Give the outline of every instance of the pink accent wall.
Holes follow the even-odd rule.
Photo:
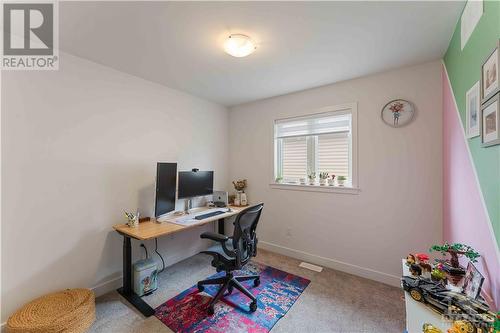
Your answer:
[[[500,260],[486,213],[481,197],[479,186],[476,179],[466,143],[464,139],[464,132],[446,72],[443,66],[442,82],[443,86],[443,192],[443,219],[443,235],[444,241],[465,243],[476,249],[482,256],[475,265],[485,277],[485,282],[483,286],[485,300],[498,310],[500,309]]]

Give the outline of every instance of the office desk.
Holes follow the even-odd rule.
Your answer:
[[[113,228],[124,237],[123,246],[123,286],[117,290],[120,294],[146,317],[153,315],[156,312],[133,291],[132,282],[132,262],[131,239],[144,240],[152,239],[181,232],[195,227],[216,221],[218,221],[218,232],[224,235],[224,219],[236,215],[247,207],[236,207],[230,206],[232,212],[229,212],[204,219],[196,223],[185,226],[170,222],[180,217],[186,217],[186,215],[180,216],[174,216],[167,218],[160,223],[149,221],[140,223],[138,227],[130,227],[125,224],[119,224],[113,225]],[[201,212],[212,208],[203,207],[193,209],[192,214]]]

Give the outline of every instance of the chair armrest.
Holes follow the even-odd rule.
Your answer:
[[[223,243],[227,241],[229,238],[227,236],[212,232],[205,232],[200,235],[200,238],[205,239],[210,239],[219,242]]]
[[[237,255],[235,250],[231,250],[227,248],[226,243],[231,237],[212,232],[205,232],[200,235],[200,238],[204,239],[208,239],[216,241],[220,243],[224,252],[229,256],[235,258]]]

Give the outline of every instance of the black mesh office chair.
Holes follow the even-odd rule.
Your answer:
[[[222,285],[216,295],[209,304],[207,311],[210,315],[214,313],[214,305],[223,295],[226,290],[231,293],[234,287],[251,299],[250,309],[253,313],[257,308],[257,301],[254,295],[239,282],[250,280],[254,280],[254,286],[257,287],[260,283],[259,275],[241,276],[234,276],[232,271],[240,269],[250,261],[251,257],[256,256],[257,246],[256,228],[263,208],[263,203],[250,207],[240,212],[235,219],[233,236],[229,237],[211,232],[204,232],[200,237],[206,239],[211,239],[219,243],[200,253],[210,254],[213,258],[211,265],[216,268],[217,272],[225,271],[226,274],[222,277],[199,281],[197,285],[199,291],[204,291],[204,285]]]

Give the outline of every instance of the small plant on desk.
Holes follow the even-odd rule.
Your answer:
[[[135,214],[127,212],[125,212],[125,216],[126,216],[128,220],[127,225],[130,227],[137,227],[139,224],[139,212],[138,212]]]

